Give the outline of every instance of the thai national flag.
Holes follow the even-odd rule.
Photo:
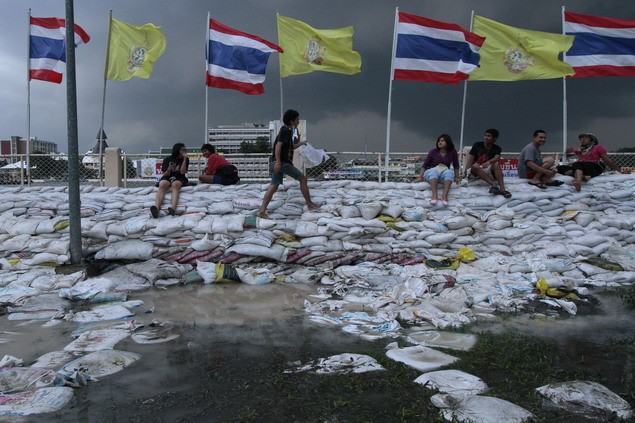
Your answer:
[[[394,80],[411,80],[450,84],[457,84],[461,81],[468,79],[469,75],[478,65],[480,57],[478,52],[483,43],[485,38],[465,30],[455,24],[438,21],[414,15],[399,12],[396,33],[396,46],[394,62]]]
[[[281,53],[284,52],[279,46],[256,36],[238,31],[210,18],[209,27],[209,39],[207,65],[206,85],[210,87],[238,90],[246,94],[255,95],[264,93],[263,83],[265,79],[265,72],[270,53],[277,51]]]
[[[572,48],[567,52],[564,61],[573,67],[575,74],[571,78],[606,76],[635,76],[635,20],[625,20],[585,15],[565,12],[565,33],[575,36]]]
[[[57,83],[61,83],[63,73],[66,67],[65,36],[65,20],[58,18],[38,18],[30,17],[30,40],[29,63],[29,80],[34,79],[42,80]],[[75,37],[75,46],[89,42],[90,37],[77,23],[74,27]]]

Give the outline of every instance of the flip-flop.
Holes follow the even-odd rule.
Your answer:
[[[547,186],[541,183],[538,183],[528,182],[528,184],[532,185],[541,189],[547,189]]]
[[[560,180],[554,180],[552,181],[544,184],[547,186],[559,186],[564,184],[564,182]]]
[[[311,212],[319,210],[322,206],[322,204],[316,204],[316,206],[314,207],[307,207],[310,212],[311,210]]]
[[[151,206],[150,209],[151,214],[154,219],[155,217],[155,219],[159,217],[159,209],[155,206]]]
[[[488,190],[489,194],[497,195],[502,193],[498,187],[493,186]]]
[[[511,198],[512,196],[512,195],[509,191],[503,190],[505,191],[500,191],[499,194],[504,196],[506,198]]]
[[[269,217],[266,212],[257,212],[257,217],[264,219],[269,219]]]

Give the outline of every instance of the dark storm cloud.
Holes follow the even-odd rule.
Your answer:
[[[541,31],[561,32],[561,5],[549,0],[522,1],[518,0],[468,0],[388,1],[384,0],[260,1],[83,0],[75,2],[75,19],[91,36],[91,43],[76,49],[80,151],[93,147],[100,122],[108,10],[113,9],[113,17],[139,26],[149,21],[162,27],[167,37],[167,52],[157,61],[150,80],[107,81],[105,125],[109,143],[131,152],[142,152],[182,141],[194,146],[203,142],[205,98],[204,79],[205,18],[208,12],[225,24],[277,43],[276,12],[305,22],[320,30],[354,25],[354,49],[362,55],[362,73],[351,76],[318,72],[283,79],[284,108],[297,108],[308,122],[307,138],[319,147],[340,151],[382,151],[385,147],[389,75],[395,9],[469,27],[471,11],[504,24]],[[494,126],[500,129],[503,149],[518,152],[536,128],[545,128],[550,136],[548,143],[555,151],[562,145],[562,80],[515,82],[469,82],[465,126],[465,144],[481,139],[484,129]],[[458,144],[460,129],[463,87],[402,81],[393,82],[391,151],[417,152],[430,149],[435,138],[441,132],[449,132]],[[632,78],[589,78],[567,81],[569,141],[575,143],[578,132],[593,131],[611,149],[632,145],[634,99]],[[41,0],[26,2],[0,0],[3,11],[0,41],[0,93],[4,106],[0,119],[0,138],[26,134],[26,11],[31,6],[33,16],[64,16],[64,3]],[[209,125],[267,122],[280,116],[280,90],[277,54],[270,57],[264,95],[248,96],[233,90],[209,89]],[[33,81],[31,85],[32,135],[57,142],[66,151],[65,86]],[[569,1],[563,1],[568,10],[580,13],[635,19],[635,3],[629,0],[599,1]]]

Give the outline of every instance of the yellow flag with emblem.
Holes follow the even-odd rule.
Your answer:
[[[317,30],[301,21],[278,15],[277,19],[278,31],[278,44],[285,52],[279,55],[281,78],[293,75],[309,73],[315,71],[324,71],[351,75],[361,72],[361,57],[358,52],[354,51],[352,39],[354,32],[353,26],[330,30]]]
[[[473,32],[487,38],[479,51],[480,56],[479,67],[470,74],[469,80],[509,81],[545,79],[561,78],[575,73],[571,66],[558,58],[559,54],[565,52],[571,48],[574,37],[565,35],[521,29],[505,25],[495,21],[478,16],[474,16]]]
[[[151,76],[154,62],[162,55],[166,47],[166,39],[160,28],[150,23],[140,26],[133,25],[111,18],[110,40],[109,41],[106,80],[129,80],[132,76],[147,79]]]

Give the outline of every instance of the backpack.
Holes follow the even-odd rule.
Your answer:
[[[233,165],[229,164],[218,169],[216,173],[220,176],[222,185],[231,185],[239,183],[240,178],[238,175],[238,169]]]

